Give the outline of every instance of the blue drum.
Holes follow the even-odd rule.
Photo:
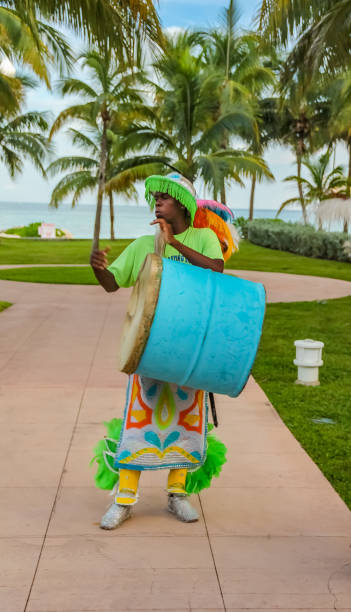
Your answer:
[[[161,258],[153,254],[147,257],[132,293],[122,334],[120,361],[121,370],[130,374],[134,372],[140,375],[177,384],[183,387],[195,388],[235,397],[239,395],[246,383],[253,365],[261,335],[265,309],[265,290],[263,285],[198,267]]]

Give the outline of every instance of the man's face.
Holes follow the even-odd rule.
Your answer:
[[[163,218],[168,222],[172,222],[175,218],[181,214],[181,210],[179,205],[177,201],[168,194],[160,192],[154,192],[153,194],[155,201],[155,210],[156,218]]]

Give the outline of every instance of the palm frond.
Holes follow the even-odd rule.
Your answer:
[[[257,124],[252,114],[240,106],[234,106],[230,112],[222,116],[209,127],[201,136],[195,145],[202,151],[205,151],[219,144],[226,132],[239,134],[243,138],[249,141],[256,140],[258,137],[258,131]]]
[[[29,13],[26,13],[23,5],[19,11],[12,7],[13,3],[8,2],[9,7],[0,6],[0,27],[6,34],[9,44],[6,50],[8,55],[12,59],[16,59],[32,69],[35,74],[50,87],[50,82],[46,62],[50,61],[50,57],[48,49],[40,38],[36,30],[36,25],[33,31],[28,21],[28,17]]]
[[[17,153],[6,146],[6,145],[2,144],[0,151],[0,159],[2,159],[11,177],[14,178],[17,174],[21,172],[23,167],[23,163],[20,157]]]
[[[303,177],[300,177],[296,175],[289,175],[282,180],[285,182],[291,182],[293,181],[300,184],[305,184],[309,186],[311,186],[311,185],[310,181],[309,181]]]
[[[225,158],[217,157],[214,155],[209,154],[207,155],[200,155],[197,159],[197,171],[206,186],[211,188],[211,190],[215,199],[219,196],[222,188],[224,179],[229,177],[243,187],[244,184],[238,173],[233,169]]]
[[[291,198],[283,202],[278,210],[276,214],[276,218],[284,208],[290,205],[299,202],[301,205],[302,203],[302,202],[301,198],[297,197],[293,198]]]
[[[60,32],[50,25],[41,21],[37,21],[38,33],[48,48],[52,57],[52,63],[58,67],[60,74],[71,70],[73,66],[74,58],[71,47],[65,36]]]
[[[144,180],[152,174],[158,174],[162,171],[163,167],[161,164],[153,163],[146,163],[121,171],[106,182],[105,191],[108,192],[124,193],[134,185],[134,183],[140,180]]]
[[[236,150],[234,149],[218,150],[213,155],[214,157],[226,159],[231,168],[238,174],[245,177],[249,177],[256,176],[257,180],[267,179],[268,180],[274,181],[275,179],[267,164],[264,159],[247,151]]]
[[[79,169],[80,170],[88,170],[92,172],[95,170],[96,174],[100,165],[97,160],[85,157],[75,156],[68,156],[66,157],[62,157],[57,159],[50,164],[47,169],[47,173],[54,175],[61,172],[65,172],[67,170]]]
[[[0,112],[5,113],[15,113],[19,111],[21,103],[23,100],[24,95],[24,91],[20,80],[16,78],[10,77],[0,72]]]
[[[62,178],[53,189],[49,206],[57,208],[62,201],[73,192],[74,193],[78,190],[87,190],[97,188],[97,178],[88,171],[77,171],[79,172],[72,173]]]
[[[92,154],[98,154],[98,146],[96,142],[86,134],[74,128],[69,128],[68,133],[72,140],[72,143],[84,149],[89,149]]]
[[[84,97],[91,99],[95,99],[96,95],[96,91],[86,82],[76,78],[66,78],[58,81],[57,86],[57,90],[63,95],[79,94]]]
[[[78,119],[82,121],[91,119],[93,114],[92,109],[92,104],[89,102],[85,104],[74,105],[62,111],[55,120],[50,130],[49,139],[51,139],[56,132],[69,120],[74,119]]]
[[[47,112],[30,111],[16,117],[7,124],[7,131],[11,131],[27,129],[38,129],[44,133],[48,128],[49,113]]]
[[[50,22],[57,23],[70,27],[77,34],[84,34],[90,43],[96,41],[101,48],[109,47],[117,52],[121,58],[127,56],[131,60],[135,44],[134,44],[136,33],[139,32],[141,37],[146,37],[157,44],[162,43],[163,37],[156,10],[152,0],[120,0],[116,2],[107,2],[103,0],[12,0],[6,3],[19,10],[25,7],[28,12],[34,13],[39,10],[41,17]],[[120,41],[116,47],[116,40]]]
[[[21,153],[22,156],[30,160],[33,165],[38,168],[45,178],[46,174],[43,164],[44,159],[50,151],[50,148],[46,138],[39,134],[20,132],[22,133],[15,133],[7,134],[6,139],[6,145],[17,153]]]

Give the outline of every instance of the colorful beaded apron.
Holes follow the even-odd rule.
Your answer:
[[[204,391],[181,387],[177,385],[143,377],[135,374],[129,377],[123,427],[114,463],[114,468],[121,468],[141,470],[184,468],[191,470],[196,470],[202,465],[206,457],[207,413],[208,407],[208,394]]]

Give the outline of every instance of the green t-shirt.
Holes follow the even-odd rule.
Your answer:
[[[132,242],[112,264],[107,268],[114,276],[117,283],[121,287],[129,287],[134,285],[142,265],[148,253],[154,253],[154,236],[150,235],[141,237]],[[215,233],[210,228],[197,228],[189,227],[186,231],[175,236],[178,241],[192,249],[212,259],[223,259],[220,243]],[[187,259],[182,255],[173,247],[167,244],[165,250],[165,257],[172,260],[189,263]]]

